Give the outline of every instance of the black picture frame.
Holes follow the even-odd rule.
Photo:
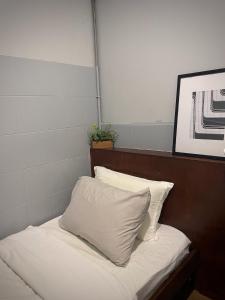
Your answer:
[[[172,154],[175,155],[197,157],[210,159],[225,160],[225,68],[178,75],[174,126]]]

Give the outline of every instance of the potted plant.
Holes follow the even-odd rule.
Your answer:
[[[88,133],[89,141],[90,146],[93,148],[100,149],[107,148],[112,149],[116,140],[117,140],[118,136],[117,132],[111,128],[111,125],[107,125],[102,128],[98,127],[95,123],[94,125],[92,125]]]

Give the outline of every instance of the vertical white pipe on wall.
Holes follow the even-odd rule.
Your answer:
[[[102,124],[102,120],[101,101],[100,82],[99,60],[98,52],[97,33],[96,14],[96,2],[95,0],[91,0],[92,10],[93,26],[94,44],[95,65],[96,77],[96,88],[97,96],[96,94],[97,103],[98,121],[98,125],[101,129]]]

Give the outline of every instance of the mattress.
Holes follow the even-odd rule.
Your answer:
[[[131,295],[136,295],[138,300],[144,300],[148,296],[152,295],[157,288],[169,275],[189,252],[190,241],[182,232],[175,228],[164,224],[159,224],[156,240],[144,241],[136,240],[132,254],[129,263],[124,267],[115,266],[112,262],[105,257],[91,245],[83,240],[64,230],[59,227],[59,218],[56,218],[40,226],[42,227],[57,238],[63,241],[68,245],[76,249],[95,263],[99,265],[108,272],[112,274],[121,282],[125,285]]]
[[[85,273],[81,281],[87,287],[94,288],[90,298],[95,299],[115,299],[115,295],[117,295],[116,299],[133,299],[143,300],[150,296],[160,284],[188,253],[189,239],[180,231],[170,226],[160,224],[157,233],[157,240],[141,242],[137,240],[129,262],[125,267],[117,267],[99,252],[91,245],[79,238],[60,228],[58,222],[60,218],[56,218],[36,228],[30,227],[22,232],[14,235],[4,242],[0,243],[1,256],[3,260],[0,259],[0,299],[6,299],[10,300],[19,299],[62,299],[62,294],[64,299],[74,299],[74,292],[77,289],[74,287],[80,279],[81,272]],[[103,289],[105,294],[101,297],[97,295],[99,290]],[[14,268],[9,268],[6,263],[7,259],[12,264]],[[90,296],[80,297],[78,295],[77,299],[88,299]],[[24,268],[24,263],[28,264],[28,269]],[[110,289],[112,293],[111,298],[109,297]],[[55,288],[53,283],[57,283],[57,288]],[[101,288],[96,289],[96,285]],[[83,287],[81,291],[83,294]]]

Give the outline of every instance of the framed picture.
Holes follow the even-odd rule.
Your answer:
[[[220,69],[188,74],[180,75],[178,77],[177,91],[173,145],[173,155],[182,155],[202,157],[225,160],[225,67],[224,69]]]

